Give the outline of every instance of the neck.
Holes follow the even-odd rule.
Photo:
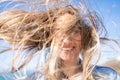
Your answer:
[[[62,61],[62,67],[67,68],[73,67],[78,65],[79,63],[79,59],[78,59],[74,61]]]
[[[62,67],[61,68],[65,76],[70,77],[81,71],[80,67],[81,68],[80,64],[81,66],[81,62],[79,58],[78,60],[72,61],[62,61]]]

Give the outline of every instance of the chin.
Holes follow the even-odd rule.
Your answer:
[[[72,60],[72,57],[65,56],[61,56],[63,57],[59,57],[64,61],[68,61]]]
[[[72,52],[63,52],[60,54],[60,58],[65,61],[72,60],[74,58],[74,54],[73,56]]]

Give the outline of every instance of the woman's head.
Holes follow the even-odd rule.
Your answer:
[[[90,48],[90,40],[92,37],[91,31],[91,27],[86,24],[85,23],[84,19],[80,16],[78,10],[71,6],[66,6],[68,7],[65,7],[59,10],[57,14],[56,12],[55,19],[53,30],[54,36],[52,42],[52,46],[55,48],[57,56],[64,60],[73,60],[73,61],[79,58],[79,54],[83,48],[84,49],[88,47],[89,46]]]
[[[53,42],[51,42],[55,44],[53,46],[58,48],[60,50],[57,50],[58,57],[59,57],[63,60],[74,60],[72,61],[76,60],[77,57],[77,60],[80,52],[81,44],[81,39],[80,30],[76,25],[76,27],[73,25],[71,25],[74,21],[76,17],[76,16],[69,13],[66,13],[64,14],[58,17],[60,18],[56,19],[55,32],[55,37],[53,38]],[[71,27],[74,26],[74,27],[72,30]],[[59,51],[61,52],[58,52]]]

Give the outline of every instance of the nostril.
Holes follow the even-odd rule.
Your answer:
[[[75,48],[75,46],[72,47]]]
[[[66,39],[63,41],[64,45],[68,45],[72,43],[72,41],[67,39]]]

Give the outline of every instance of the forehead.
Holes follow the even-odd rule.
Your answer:
[[[72,15],[67,13],[65,14],[64,14],[58,17],[57,21],[56,19],[56,24],[55,28],[61,29],[65,30],[63,29],[67,29],[72,28],[70,27],[74,25],[72,24],[75,24],[77,20],[77,17],[74,15]]]
[[[80,32],[80,29],[78,25],[76,25],[76,23],[78,19],[76,16],[68,13],[64,14],[60,16],[56,19],[56,24],[54,28],[57,36],[57,34],[62,34],[60,35],[64,34],[68,34],[68,35]]]

